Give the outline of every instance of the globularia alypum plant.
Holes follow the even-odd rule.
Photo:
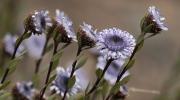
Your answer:
[[[0,91],[0,98],[10,98],[14,100],[96,100],[94,99],[101,100],[124,100],[128,94],[128,90],[127,83],[130,77],[129,69],[134,65],[135,61],[134,55],[143,47],[145,40],[153,37],[161,33],[162,30],[167,31],[168,29],[164,24],[165,18],[161,16],[159,10],[155,7],[151,5],[148,10],[147,14],[143,17],[140,24],[141,32],[137,38],[137,39],[130,33],[126,31],[120,29],[116,27],[108,28],[98,31],[88,24],[84,22],[82,23],[76,33],[73,27],[73,23],[64,12],[56,9],[55,17],[50,17],[49,12],[45,10],[37,11],[28,15],[24,22],[24,33],[18,37],[10,34],[8,34],[4,37],[3,46],[3,51],[5,55],[12,56],[8,64],[4,64],[1,66],[6,65],[3,74],[1,78]],[[36,62],[34,74],[32,74],[33,78],[31,81],[27,82],[26,81],[18,82],[13,87],[11,92],[5,89],[9,84],[11,82],[6,78],[16,69],[17,63],[21,61],[26,50],[31,57],[35,58]],[[83,71],[82,73],[81,68],[88,59],[82,56],[83,51],[96,47],[98,54],[96,73],[97,79],[93,82],[84,78]],[[76,56],[74,60],[70,66],[66,68],[58,66],[59,61],[62,55],[65,48],[72,43],[76,43],[78,50],[71,50],[76,52]],[[44,83],[40,85],[40,89],[32,84],[37,84],[35,80],[42,73],[40,69],[40,65],[46,53],[52,50],[52,56],[48,66],[47,72],[46,76],[42,77]],[[85,84],[85,80],[87,84],[89,85]]]

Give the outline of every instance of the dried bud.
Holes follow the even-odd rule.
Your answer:
[[[82,24],[84,25],[81,25],[77,34],[78,39],[78,43],[81,48],[86,47],[94,47],[96,43],[96,37],[95,39],[96,30],[93,30],[92,26],[85,23]]]
[[[162,22],[166,19],[165,18],[161,16],[159,10],[155,8],[157,7],[154,6],[150,6],[148,10],[148,14],[142,19],[141,24],[141,31],[144,33],[152,33],[156,34],[161,32],[162,30],[167,31],[168,29],[164,24],[164,22]]]
[[[48,11],[44,11],[42,10],[40,11],[35,11],[35,13],[31,14],[25,19],[24,26],[26,31],[29,31],[33,33],[34,34],[40,34],[45,33],[48,27],[52,26],[51,19],[48,14],[50,13]]]

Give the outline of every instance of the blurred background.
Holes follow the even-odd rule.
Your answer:
[[[2,40],[4,35],[8,32],[15,34],[20,34],[23,30],[23,24],[24,18],[30,13],[35,11],[33,10],[40,10],[44,9],[49,10],[51,15],[54,15],[57,8],[65,12],[73,21],[75,30],[77,30],[80,24],[82,24],[84,21],[92,25],[99,30],[112,27],[117,27],[126,30],[132,34],[137,37],[140,33],[140,28],[139,24],[141,19],[145,14],[149,6],[154,5],[161,10],[162,15],[166,17],[166,23],[169,29],[167,32],[163,32],[155,37],[146,41],[144,46],[142,50],[137,54],[135,66],[130,70],[132,77],[128,84],[129,88],[135,88],[149,90],[153,90],[160,91],[160,94],[156,94],[143,92],[137,92],[129,91],[129,95],[126,100],[180,100],[180,83],[179,79],[180,68],[180,64],[178,64],[180,61],[180,51],[179,46],[180,31],[178,28],[180,25],[179,19],[180,17],[180,13],[178,13],[180,2],[179,0],[0,0],[0,38],[1,42],[0,44],[0,48],[2,48]],[[31,80],[32,74],[34,70],[35,60],[29,57],[25,57],[25,58],[18,68],[14,74],[10,76],[15,82],[23,80]],[[84,52],[89,59],[84,68],[87,79],[94,79],[96,74],[91,72],[95,69],[96,63],[96,55],[92,52],[88,51]],[[59,65],[66,67],[70,65],[74,58],[77,46],[76,44],[73,44],[66,49],[63,55],[63,59],[61,60]],[[48,66],[50,55],[49,53],[44,61],[41,67],[42,69]]]

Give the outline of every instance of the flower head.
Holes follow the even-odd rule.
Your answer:
[[[76,39],[75,33],[73,29],[73,25],[72,27],[73,23],[72,22],[66,14],[65,16],[65,13],[58,10],[56,10],[56,15],[55,19],[56,23],[56,28],[54,29],[55,35],[54,34],[54,39],[59,42],[70,43],[71,41]]]
[[[27,30],[35,34],[40,34],[45,33],[50,26],[52,26],[51,19],[48,14],[50,13],[46,10],[42,10],[40,11],[36,11],[32,14],[31,14],[26,18],[25,23],[25,30]]]
[[[6,34],[3,41],[4,46],[3,44],[4,48],[4,50],[7,54],[12,55],[14,51],[15,47],[15,42],[16,44],[17,37],[10,34]],[[16,56],[20,56],[21,54],[24,50],[24,46],[22,43],[17,50],[16,55]]]
[[[77,35],[78,37],[78,42],[81,48],[82,47],[91,47],[95,46],[96,42],[95,33],[96,35],[96,30],[93,30],[93,27],[91,25],[87,24],[84,22],[82,26],[81,24],[79,31]]]
[[[39,36],[35,35],[32,35],[31,37],[26,40],[25,41],[25,45],[27,48],[29,55],[36,59],[40,59],[41,57],[42,52],[45,44],[46,38],[45,34],[43,34]]]
[[[70,77],[70,70],[68,69],[66,70],[61,67],[58,67],[57,70],[57,74],[56,78],[52,83],[52,87],[51,85],[50,90],[56,92],[56,93],[61,95],[62,96],[63,96],[65,91],[66,91],[67,87],[67,83]],[[81,88],[79,84],[79,80],[77,76],[76,78],[76,81],[73,87],[69,89],[68,88],[67,96],[73,95],[79,92]]]
[[[121,71],[123,67],[121,66],[124,64],[124,60],[116,60],[112,62],[108,68],[105,74],[104,79],[108,81],[110,84],[114,85],[116,81],[118,75],[120,71],[120,69]],[[101,56],[99,57],[98,58],[97,68],[99,68],[103,70],[105,66],[106,62],[106,59],[105,59]],[[127,76],[129,75],[129,73],[127,70],[126,72],[121,79],[122,79]]]
[[[132,53],[134,49],[136,44],[135,42],[135,38],[129,33],[125,31],[123,31],[117,28],[108,28],[110,29],[105,29],[98,33],[97,36],[97,46],[99,50],[100,48],[100,53],[107,59],[124,59],[130,56],[131,56]]]
[[[33,100],[33,98],[35,94],[35,89],[33,87],[32,82],[20,82],[22,83],[18,82],[15,87],[14,87],[12,91],[13,97],[15,100]]]
[[[150,6],[148,9],[148,15],[144,17],[146,18],[143,19],[142,27],[141,25],[142,31],[145,31],[149,33],[158,33],[162,31],[162,30],[167,31],[168,29],[165,25],[164,23],[165,17],[163,17],[160,15],[160,11],[154,6]],[[147,29],[148,26],[149,29]]]

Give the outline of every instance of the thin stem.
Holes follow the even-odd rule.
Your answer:
[[[125,65],[127,66],[124,66],[123,70],[119,72],[118,76],[117,77],[116,83],[114,84],[118,83],[126,71],[128,70],[127,67],[128,66],[130,62],[134,57],[137,52],[137,50],[141,42],[145,40],[144,39],[145,33],[141,33],[137,39],[137,45],[136,45],[134,50],[133,51],[132,55],[130,57],[127,64]],[[107,96],[106,100],[107,100],[113,95],[111,93]]]
[[[39,71],[39,68],[42,61],[44,54],[45,56],[47,46],[50,39],[50,36],[47,36],[46,39],[43,49],[41,56],[42,57],[38,60],[37,60],[36,64],[35,73],[36,75]]]
[[[24,36],[26,33],[26,31],[25,31],[22,36],[21,36],[19,40],[15,46],[15,48],[12,56],[11,59],[12,60],[15,58],[17,51],[24,38]],[[10,69],[7,67],[5,70],[5,72],[2,78],[1,83],[2,84],[3,84],[7,77]]]
[[[107,61],[106,64],[106,65],[100,77],[98,77],[95,83],[91,89],[88,93],[89,94],[91,94],[95,89],[96,91],[96,89],[104,75],[112,61],[114,60],[112,59],[111,59]]]
[[[139,40],[136,42],[138,42],[136,46],[135,45],[135,49],[134,49],[132,54],[129,59],[127,64],[126,65],[123,69],[122,72],[120,71],[117,78],[116,83],[118,83],[118,82],[126,71],[127,71],[127,67],[130,62],[134,57],[137,52],[137,50],[142,40],[143,42],[144,40],[145,33],[141,33],[137,40]]]
[[[53,61],[51,60],[48,71],[45,82],[45,87],[42,89],[40,99],[41,100],[43,99],[43,96],[46,90],[47,86],[50,76],[53,64]],[[57,52],[58,44],[54,43],[54,44],[53,57]]]
[[[69,79],[72,78],[72,77],[74,73],[76,68],[75,68],[77,63],[77,59],[73,62],[72,67],[72,69]],[[78,47],[78,50],[76,56],[77,58],[79,56],[82,50],[81,47]],[[63,100],[65,100],[67,92],[68,92],[68,88],[67,87],[65,93],[64,91],[64,95],[62,99]]]

